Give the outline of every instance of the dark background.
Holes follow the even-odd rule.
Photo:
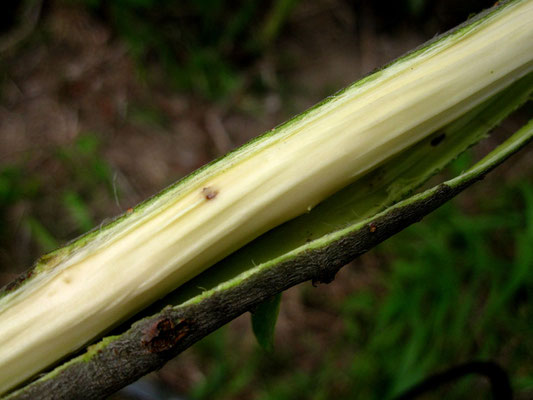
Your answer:
[[[492,1],[437,1],[415,0],[370,2],[341,0],[203,1],[137,0],[3,1],[0,16],[0,283],[5,283],[32,264],[36,258],[132,206],[205,163],[269,129],[385,63],[491,5]],[[266,353],[255,343],[247,314],[219,330],[152,375],[113,398],[254,399],[388,399],[432,373],[468,360],[493,360],[508,371],[517,399],[533,398],[533,312],[531,302],[533,286],[533,218],[532,149],[527,148],[486,179],[432,215],[345,268],[331,285],[302,285],[284,293],[274,353]],[[449,177],[467,167],[531,116],[531,105],[478,146],[457,159],[441,176]],[[474,377],[438,390],[426,398],[490,398],[488,383]]]

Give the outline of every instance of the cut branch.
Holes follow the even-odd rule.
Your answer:
[[[93,384],[99,387],[90,393],[106,393],[150,369],[246,309],[281,290],[307,279],[328,281],[344,263],[426,214],[462,189],[464,185],[445,185],[391,208],[447,162],[483,136],[493,125],[529,97],[533,84],[533,0],[518,0],[502,4],[369,76],[312,109],[188,177],[109,224],[40,259],[34,269],[5,290],[0,298],[0,393],[5,393],[119,324],[255,238],[294,217],[303,215],[279,228],[285,233],[294,230],[304,245],[283,238],[258,266],[248,268],[236,278],[231,273],[220,285],[154,318],[136,325],[126,336],[106,339],[80,359],[71,360],[34,385],[49,385],[87,361],[87,368],[96,368]],[[117,360],[128,354],[146,353],[133,372],[127,364],[115,370]],[[331,231],[316,230],[316,218],[339,222],[339,228]],[[346,206],[360,208],[355,219],[341,212]],[[237,253],[249,258],[241,267],[257,261],[244,249]],[[226,269],[219,264],[207,273],[215,276]],[[348,188],[324,202],[327,197],[351,184]],[[103,356],[108,364],[90,362]],[[73,386],[83,378],[71,375]],[[311,232],[304,238],[302,227]],[[280,276],[269,275],[275,269]]]

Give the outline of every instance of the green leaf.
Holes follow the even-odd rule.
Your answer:
[[[281,299],[281,292],[273,297],[258,305],[255,310],[252,311],[251,315],[252,329],[259,344],[265,351],[272,351],[274,347],[274,340],[275,328],[280,307]]]

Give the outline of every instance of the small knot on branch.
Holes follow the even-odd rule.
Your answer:
[[[157,320],[146,329],[142,339],[142,345],[147,348],[150,353],[161,353],[170,350],[175,347],[178,342],[189,332],[189,326],[186,320],[180,320],[176,323],[171,319],[167,317],[164,317]]]

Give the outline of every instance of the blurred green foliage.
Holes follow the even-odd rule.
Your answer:
[[[161,65],[166,73],[165,82],[181,90],[185,90],[212,100],[220,99],[231,93],[241,85],[242,74],[254,61],[277,37],[297,0],[274,0],[266,2],[244,1],[234,1],[230,3],[222,0],[186,0],[182,1],[170,0],[69,0],[72,2],[81,3],[106,19],[120,37],[128,43],[130,51],[137,60],[141,73],[146,77],[154,76],[149,71],[150,65]]]
[[[21,199],[34,199],[39,190],[40,184],[38,179],[26,175],[23,169],[15,166],[5,166],[0,171],[0,212],[4,211],[7,207],[11,206]]]
[[[0,169],[0,241],[4,242],[9,235],[8,222],[8,211],[20,201],[33,201],[38,195],[41,188],[40,180],[34,176],[29,176],[23,168],[13,165],[5,166]]]
[[[127,43],[131,53],[137,61],[140,76],[147,80],[153,80],[158,75],[158,83],[211,100],[222,101],[242,87],[246,74],[254,74],[254,63],[269,51],[280,35],[299,0],[278,0],[256,1],[236,0],[229,2],[221,0],[62,0],[69,3],[81,4],[106,21],[116,34]],[[355,18],[364,18],[363,9],[368,8],[377,16],[378,25],[387,30],[415,20],[418,24],[429,23],[443,24],[444,31],[464,20],[471,12],[492,6],[493,1],[487,0],[450,1],[404,0],[387,0],[377,3],[355,0],[347,3],[354,9]]]
[[[37,247],[35,253],[40,254],[53,250],[70,238],[90,230],[94,225],[93,211],[98,208],[95,204],[101,202],[102,198],[113,199],[114,191],[110,167],[102,156],[100,140],[96,134],[87,132],[79,135],[71,144],[49,149],[50,158],[42,161],[46,167],[41,168],[29,165],[22,160],[20,164],[3,166],[0,170],[0,242],[4,248],[14,250],[18,245],[17,240],[20,236],[19,228],[26,230],[32,243]],[[25,267],[33,260],[19,260]],[[21,253],[28,256],[32,254],[27,249]],[[54,174],[50,175],[50,169],[54,169]]]
[[[312,307],[338,314],[343,322],[342,334],[331,342],[319,344],[312,340],[305,344],[307,353],[315,355],[320,347],[326,348],[318,365],[310,365],[307,371],[293,365],[297,357],[288,347],[277,347],[273,354],[268,355],[258,349],[251,354],[241,354],[239,344],[233,342],[228,329],[216,332],[195,346],[207,365],[209,373],[190,393],[192,399],[237,398],[252,387],[257,399],[265,400],[298,399],[391,399],[433,373],[466,361],[482,359],[496,360],[509,372],[515,392],[524,399],[533,394],[533,370],[530,357],[533,352],[533,316],[529,294],[533,293],[533,275],[528,271],[533,262],[533,184],[525,181],[513,185],[499,187],[499,195],[487,198],[475,197],[476,211],[466,212],[456,200],[445,205],[421,223],[416,224],[378,247],[374,252],[386,264],[376,272],[374,283],[337,301],[322,305],[311,299]],[[477,398],[491,398],[488,386],[479,386],[480,378],[469,377],[435,391],[429,398],[469,399],[475,390]],[[313,287],[303,287],[301,296],[313,298]],[[458,159],[452,169],[460,168],[465,159]],[[293,339],[305,343],[305,338]]]

